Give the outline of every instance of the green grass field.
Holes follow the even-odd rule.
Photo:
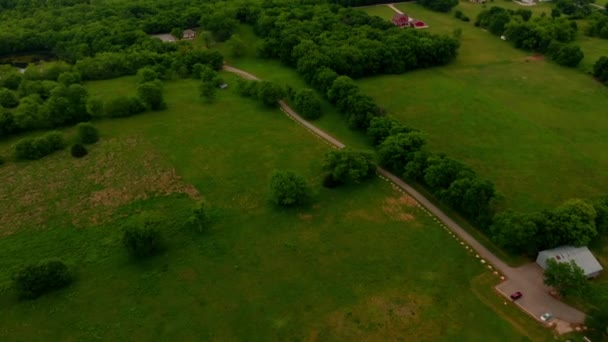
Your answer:
[[[371,341],[410,339],[453,341],[499,341],[550,340],[550,333],[510,306],[503,306],[491,287],[496,279],[408,198],[378,178],[360,186],[331,190],[321,188],[321,158],[330,147],[284,116],[278,109],[268,109],[251,100],[239,98],[234,89],[235,76],[222,74],[230,87],[220,93],[217,102],[208,106],[198,101],[196,80],[167,81],[164,93],[170,109],[129,118],[100,121],[101,141],[91,147],[89,156],[76,160],[66,150],[33,163],[10,163],[0,168],[0,180],[7,186],[0,201],[3,211],[0,239],[0,341],[95,340],[210,340],[219,341],[352,340],[364,337]],[[9,287],[11,274],[19,264],[58,257],[75,270],[77,281],[68,288],[29,302],[18,302]],[[167,246],[165,253],[145,262],[132,263],[120,243],[121,224],[146,213],[162,216],[167,223],[163,230]],[[270,172],[277,168],[289,168],[303,174],[313,187],[313,204],[300,209],[280,210],[269,204],[266,194]],[[180,228],[191,204],[202,197],[217,210],[216,224],[204,235]],[[92,95],[104,98],[135,92],[135,79],[131,77],[86,84]],[[7,149],[10,142],[2,142],[0,148]]]
[[[428,22],[430,32],[449,33],[458,28],[462,29],[461,49],[455,62],[445,67],[418,71],[402,75],[385,76],[363,79],[358,82],[365,92],[371,95],[393,115],[405,123],[427,132],[431,150],[444,152],[468,163],[482,175],[494,181],[505,198],[507,207],[528,211],[552,207],[572,197],[591,198],[608,192],[608,174],[602,171],[608,167],[608,141],[602,137],[608,125],[604,104],[608,98],[608,89],[580,71],[561,67],[516,49],[487,32],[474,27],[472,23],[464,23],[449,15],[432,12],[412,3],[397,5],[401,10]]]

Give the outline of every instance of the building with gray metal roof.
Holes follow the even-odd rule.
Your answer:
[[[587,247],[560,246],[556,248],[539,252],[536,262],[544,269],[546,269],[548,259],[553,259],[558,262],[567,262],[574,261],[579,267],[583,269],[584,273],[588,278],[597,277],[603,269],[598,261]]]

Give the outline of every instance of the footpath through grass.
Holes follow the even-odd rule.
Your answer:
[[[93,340],[239,340],[260,341],[365,339],[383,341],[414,337],[424,340],[493,341],[549,340],[550,334],[530,321],[528,326],[515,328],[494,311],[484,296],[494,296],[489,285],[472,291],[471,279],[490,273],[409,199],[378,178],[360,186],[329,190],[321,187],[321,159],[329,147],[283,115],[278,109],[268,109],[235,93],[235,76],[222,74],[229,86],[212,105],[201,104],[197,94],[198,81],[190,80],[166,82],[165,95],[169,110],[97,123],[102,138],[87,157],[76,161],[65,151],[35,162],[4,165],[0,170],[0,180],[6,184],[17,176],[33,180],[51,177],[53,181],[13,185],[10,198],[34,198],[29,205],[26,200],[9,213],[16,215],[25,212],[58,212],[46,225],[36,221],[21,220],[18,229],[3,225],[0,237],[0,341]],[[8,287],[10,274],[16,265],[47,258],[62,258],[76,271],[76,282],[68,288],[30,302],[17,302]],[[162,230],[168,245],[165,253],[142,263],[131,263],[120,243],[121,224],[144,212],[155,213],[172,221]],[[266,198],[269,176],[274,168],[288,168],[303,174],[313,187],[314,203],[302,209],[278,210]],[[216,208],[218,219],[209,232],[201,234],[179,228],[195,198],[205,198]],[[107,98],[135,91],[135,80],[129,77],[86,84],[91,94]],[[150,188],[129,185],[141,178],[154,185]],[[3,207],[12,199],[1,197]]]

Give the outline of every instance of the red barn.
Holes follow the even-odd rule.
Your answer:
[[[393,24],[397,26],[402,27],[409,25],[409,17],[405,14],[401,13],[397,13],[393,16],[392,20]]]

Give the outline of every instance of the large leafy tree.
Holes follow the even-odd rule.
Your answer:
[[[326,153],[323,168],[330,173],[333,179],[334,180],[340,183],[358,183],[371,177],[375,171],[375,165],[373,162],[373,156],[370,152],[353,150],[348,148],[340,150],[333,150]]]
[[[554,287],[562,296],[577,295],[584,294],[589,287],[589,283],[584,273],[583,269],[578,266],[574,261],[568,262],[558,262],[553,259],[547,259],[547,267],[544,273],[544,283],[549,286]]]
[[[407,163],[413,158],[413,154],[421,149],[425,142],[422,134],[415,132],[410,133],[400,133],[388,137],[379,145],[378,153],[380,164],[396,171],[402,171]]]
[[[275,170],[271,176],[270,189],[270,195],[271,201],[280,206],[295,206],[303,204],[307,202],[310,196],[310,191],[303,177],[291,171],[285,170]]]

